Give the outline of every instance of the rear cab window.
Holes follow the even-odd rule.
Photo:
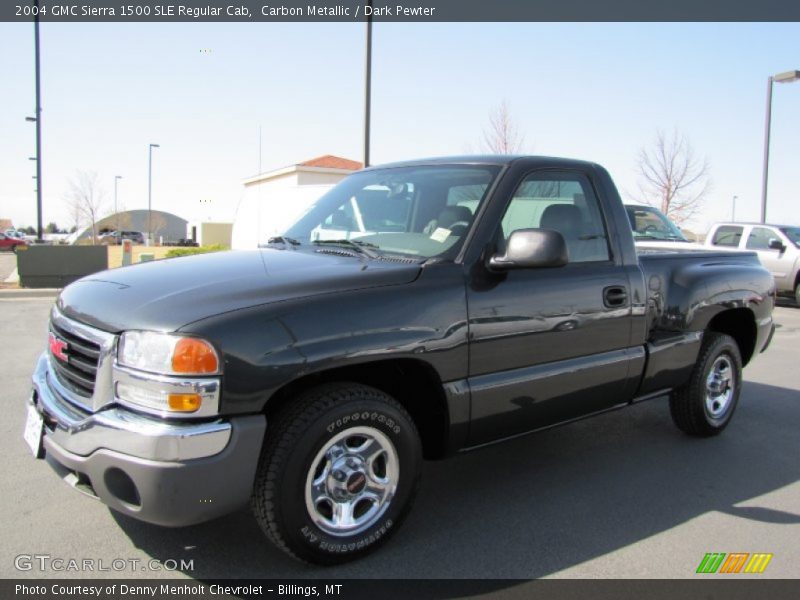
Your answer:
[[[739,226],[719,226],[715,232],[711,244],[717,246],[734,247],[738,247],[743,233],[743,227]]]

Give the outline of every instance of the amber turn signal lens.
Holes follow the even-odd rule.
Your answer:
[[[181,338],[176,344],[173,352],[172,363],[172,369],[174,373],[187,374],[213,374],[218,372],[219,365],[217,355],[214,349],[209,343],[199,339],[193,338]]]
[[[169,409],[174,411],[185,412],[193,412],[199,409],[201,404],[201,398],[199,394],[169,394],[168,401]]]

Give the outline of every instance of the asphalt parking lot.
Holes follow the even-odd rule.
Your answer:
[[[0,380],[3,384],[0,448],[4,461],[0,492],[0,577],[184,577],[203,579],[226,577],[423,578],[691,578],[706,552],[766,552],[775,555],[761,578],[797,578],[800,574],[800,382],[796,373],[800,331],[800,309],[786,305],[775,311],[779,326],[770,349],[745,369],[746,382],[736,416],[724,434],[714,439],[692,439],[681,434],[671,423],[666,402],[659,400],[424,466],[422,491],[406,524],[381,551],[352,565],[323,569],[302,565],[284,556],[263,538],[254,519],[245,511],[202,525],[181,529],[166,529],[133,521],[68,488],[43,461],[34,461],[21,437],[32,368],[45,343],[46,318],[53,298],[0,298]],[[140,561],[134,570],[87,572],[16,570],[19,555],[47,555],[53,558]],[[150,559],[192,560],[192,567],[177,572],[141,570]]]

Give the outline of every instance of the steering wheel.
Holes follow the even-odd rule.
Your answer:
[[[653,232],[658,231],[658,228],[654,225],[650,224],[650,225],[645,226],[643,230],[644,232],[653,231]]]

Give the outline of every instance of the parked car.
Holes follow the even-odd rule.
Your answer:
[[[676,249],[685,248],[698,250],[703,248],[702,244],[695,243],[688,240],[681,231],[669,218],[656,208],[644,205],[625,204],[625,209],[634,235],[634,239],[637,248],[661,248]]]
[[[24,238],[8,235],[8,233],[0,233],[0,250],[6,250],[16,252],[19,247],[27,247],[28,243]]]
[[[396,531],[408,513],[420,482],[422,458],[434,459],[666,395],[673,421],[687,435],[714,436],[731,422],[742,386],[742,367],[767,348],[773,332],[774,282],[754,253],[635,251],[630,221],[611,178],[598,164],[565,159],[503,156],[423,160],[369,168],[350,175],[312,205],[296,223],[262,249],[214,253],[140,264],[86,277],[63,289],[51,314],[48,346],[35,367],[24,436],[35,456],[42,457],[84,491],[130,517],[168,526],[191,525],[251,505],[261,529],[279,548],[300,559],[321,564],[341,563],[373,551]],[[389,232],[337,218],[365,191],[398,201]],[[322,226],[336,221],[338,239],[315,239]]]
[[[143,245],[145,242],[144,234],[142,232],[134,231],[114,231],[101,235],[99,239],[102,244],[115,245],[121,245],[124,239],[130,239],[134,244]]]
[[[761,262],[773,275],[779,294],[792,297],[800,304],[800,227],[796,226],[753,223],[722,222],[713,224],[706,238],[706,246],[719,249],[746,250],[756,252]]]

